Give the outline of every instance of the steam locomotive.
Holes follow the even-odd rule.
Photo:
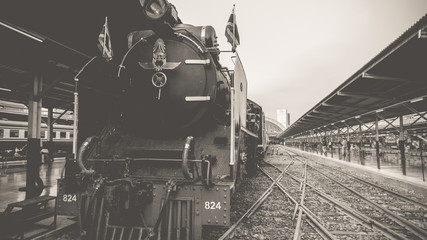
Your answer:
[[[256,173],[258,161],[265,147],[264,115],[261,106],[247,99],[247,82],[241,62],[236,54],[234,71],[222,66],[219,61],[220,53],[214,28],[210,26],[194,26],[182,23],[177,14],[176,8],[166,0],[140,1],[144,19],[144,29],[128,33],[128,50],[123,56],[117,78],[110,89],[114,93],[102,99],[96,99],[80,91],[79,130],[78,136],[80,145],[76,159],[67,161],[65,175],[58,183],[58,214],[78,216],[84,239],[202,239],[202,226],[230,226],[230,199],[244,174],[251,175]],[[104,88],[107,82],[101,82],[99,88]]]

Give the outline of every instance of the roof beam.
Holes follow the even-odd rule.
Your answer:
[[[301,122],[305,124],[308,123],[312,123],[317,125],[318,127],[318,123],[319,122],[308,119],[302,119],[298,122]]]
[[[23,74],[28,73],[26,71],[18,68],[6,65],[0,64],[0,69],[8,70],[9,71],[20,74]]]
[[[360,107],[352,105],[336,104],[334,104],[322,103],[322,106],[329,107],[347,108],[358,109],[366,111],[373,110],[365,107]]]
[[[396,119],[400,118],[398,117],[395,118],[390,122],[381,115],[378,113],[375,114],[381,119],[387,123],[387,125],[382,129],[386,130],[388,126],[392,126],[393,128],[399,132],[400,132],[400,129],[397,127],[393,125],[393,123]]]
[[[382,76],[378,75],[370,74],[366,72],[363,72],[362,74],[362,78],[368,79],[383,80],[389,81],[402,82],[407,82],[410,80],[401,78],[394,77]]]
[[[365,126],[367,129],[366,128],[365,132],[370,131],[370,129],[375,125],[373,124],[369,127],[370,126],[366,125],[366,123],[361,121],[359,118],[355,118],[359,123],[361,126]]]
[[[307,126],[316,127],[320,126],[317,124],[315,124],[311,122],[306,122],[308,123],[303,123],[303,125],[298,128],[307,128]]]
[[[358,107],[347,105],[338,104],[334,104],[322,103],[321,105],[325,107],[330,107],[345,108],[352,108],[357,109]]]
[[[389,98],[377,96],[360,93],[358,93],[344,92],[340,91],[336,94],[339,96],[351,97],[364,98],[373,98],[381,100],[390,100]]]
[[[330,114],[341,115],[335,112],[331,112],[316,110],[311,111],[314,113],[326,114]]]
[[[58,77],[45,88],[38,94],[34,97],[36,101],[39,101],[41,99],[52,89],[61,81],[66,77],[68,73],[66,72],[65,72]]]
[[[410,106],[406,103],[402,105],[408,109],[422,118],[427,121],[427,118],[423,116],[425,115],[424,113],[424,115],[420,114],[420,112],[416,110],[416,109],[411,106]]]
[[[55,86],[55,87],[52,88],[59,91],[61,91],[69,93],[74,94],[74,92],[73,91],[58,87]]]
[[[308,115],[304,117],[308,118],[312,118],[321,119],[329,120],[330,118],[320,116],[312,115]]]

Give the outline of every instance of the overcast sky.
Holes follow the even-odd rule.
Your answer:
[[[266,0],[260,1],[238,0],[168,0],[175,5],[183,22],[195,25],[212,25],[216,30],[221,50],[230,50],[231,46],[226,40],[224,33],[226,24],[234,3],[241,44],[237,49],[242,60],[248,80],[248,97],[263,106],[267,116],[276,119],[276,109],[287,108],[291,115],[291,123],[295,121],[340,85],[427,13],[427,0]],[[222,54],[221,60],[226,66],[230,64],[230,55]]]

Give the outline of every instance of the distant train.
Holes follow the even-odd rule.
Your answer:
[[[255,175],[260,158],[266,147],[264,114],[260,105],[247,99],[247,81],[240,59],[236,55],[234,72],[219,63],[219,52],[215,30],[210,26],[194,26],[182,23],[178,17],[175,7],[167,1],[139,1],[142,19],[134,24],[141,23],[141,30],[130,32],[128,36],[129,50],[123,56],[120,66],[119,78],[112,81],[92,79],[88,78],[81,82],[92,83],[92,88],[102,89],[110,94],[95,96],[82,88],[79,92],[79,147],[76,162],[67,161],[65,176],[58,184],[58,213],[78,216],[84,239],[202,239],[202,226],[230,226],[230,213],[231,197],[245,175]],[[114,17],[110,21],[114,25]],[[108,88],[110,83],[115,85]]]
[[[28,123],[19,121],[0,120],[0,157],[9,161],[13,160],[17,160],[24,159],[26,154],[26,146],[28,135]],[[53,137],[52,139],[54,143],[52,147],[53,153],[55,155],[64,155],[66,152],[71,153],[72,149],[73,133],[73,125],[65,125],[53,124]],[[47,126],[43,122],[41,130],[41,135],[42,143],[45,144],[47,139]]]

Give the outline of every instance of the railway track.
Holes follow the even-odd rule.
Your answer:
[[[281,157],[271,158],[260,166],[260,170],[272,182],[253,204],[219,239],[343,239],[427,239],[426,227],[427,223],[426,215],[427,205],[416,199],[407,197],[399,193],[325,165],[317,164],[291,152],[279,149],[286,154]],[[262,226],[261,231],[255,226]]]
[[[312,162],[310,168],[318,174],[322,175],[334,184],[336,184],[358,196],[367,204],[383,212],[389,218],[400,225],[409,230],[422,239],[427,238],[427,205],[423,197],[419,198],[415,196],[408,197],[399,192],[391,190],[382,186],[363,179],[345,171],[316,162]],[[325,171],[319,171],[320,166]]]
[[[317,179],[309,186],[319,192],[326,192],[340,202],[350,207],[357,215],[351,214],[359,217],[359,221],[367,226],[371,225],[375,230],[380,232],[391,239],[427,239],[426,224],[425,226],[426,219],[425,215],[426,209],[426,205],[420,202],[384,188],[375,184],[372,184],[359,178],[358,181],[354,181],[355,177],[333,169],[318,164],[314,165],[309,165],[313,179]],[[296,159],[302,162],[306,159],[297,156]],[[409,219],[404,217],[409,215]],[[416,217],[413,216],[415,212]]]

